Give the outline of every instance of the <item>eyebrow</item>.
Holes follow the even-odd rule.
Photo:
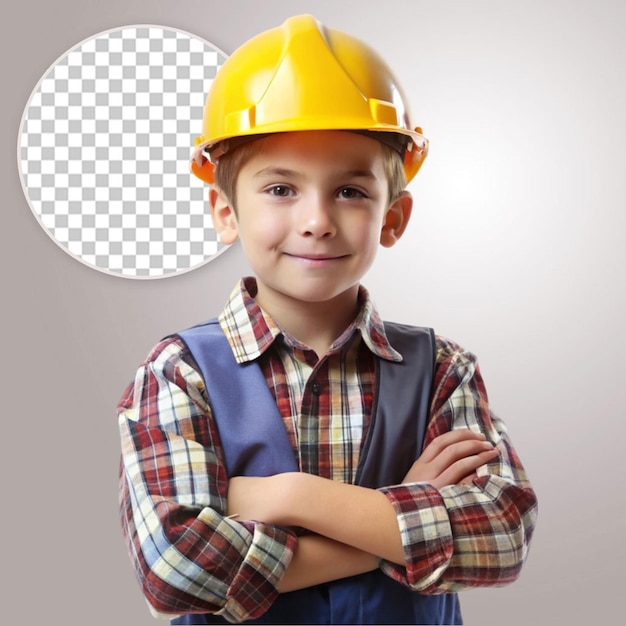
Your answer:
[[[282,177],[284,178],[297,176],[298,174],[296,171],[285,168],[271,166],[263,168],[254,174],[254,178],[269,177]]]
[[[346,177],[353,178],[363,178],[375,180],[378,178],[375,175],[372,170],[368,169],[356,169],[354,170],[350,170],[343,173]]]
[[[296,171],[281,167],[267,166],[269,167],[263,168],[254,174],[254,178],[274,177],[291,178],[300,176],[302,174]],[[377,178],[371,169],[354,169],[343,172],[338,172],[337,177],[346,178],[352,179],[357,178],[363,178],[372,180],[376,180]]]

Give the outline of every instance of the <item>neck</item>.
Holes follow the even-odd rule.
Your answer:
[[[330,300],[319,302],[307,302],[298,300],[285,296],[278,298],[273,295],[270,299],[261,285],[255,298],[260,306],[276,321],[279,326],[296,339],[313,349],[320,358],[326,353],[332,344],[354,320],[358,312],[358,284],[354,287]]]

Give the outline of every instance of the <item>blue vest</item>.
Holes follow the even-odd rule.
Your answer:
[[[226,468],[229,476],[264,476],[299,470],[296,456],[290,443],[274,398],[257,363],[238,364],[217,320],[213,320],[180,333],[200,369],[206,384],[212,411],[224,450]],[[435,354],[434,332],[428,329],[386,322],[385,329],[391,345],[403,355],[402,363],[376,359],[376,385],[371,420],[364,444],[355,482],[363,487],[376,488],[400,483],[421,452],[428,419]],[[379,571],[375,571],[280,595],[265,614],[244,624],[462,624],[457,594],[424,595],[409,589]],[[188,614],[172,620],[171,624],[227,624],[223,618],[209,614]]]

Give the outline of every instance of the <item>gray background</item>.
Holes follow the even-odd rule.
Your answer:
[[[2,185],[4,198],[0,230],[3,280],[2,437],[2,519],[3,619],[32,623],[153,625],[133,577],[117,522],[118,442],[114,406],[142,357],[160,337],[217,313],[238,277],[248,270],[238,245],[205,266],[177,277],[142,281],[109,276],[82,265],[56,246],[37,223],[22,193],[16,162],[16,142],[21,115],[33,88],[50,65],[77,42],[109,28],[144,23],[187,29],[229,53],[250,36],[296,13],[311,12],[329,25],[348,30],[369,41],[388,59],[407,87],[417,120],[431,141],[431,155],[412,185],[417,207],[408,232],[396,248],[384,251],[365,282],[387,319],[432,325],[479,355],[494,409],[504,417],[540,497],[540,520],[528,563],[519,582],[503,589],[471,591],[462,595],[467,625],[582,624],[605,622],[620,615],[624,572],[624,365],[626,145],[625,8],[620,0],[468,1],[366,0],[271,1],[41,1],[12,3],[2,38]]]

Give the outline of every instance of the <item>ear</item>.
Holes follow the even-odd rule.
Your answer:
[[[413,200],[410,192],[405,190],[401,194],[389,207],[386,212],[381,232],[380,241],[381,245],[385,247],[392,247],[400,238],[404,232],[409,221],[412,212]]]
[[[236,214],[231,203],[223,192],[215,187],[211,187],[209,191],[209,198],[210,208],[213,226],[219,236],[222,243],[226,245],[230,245],[236,241],[238,237],[238,228]]]

